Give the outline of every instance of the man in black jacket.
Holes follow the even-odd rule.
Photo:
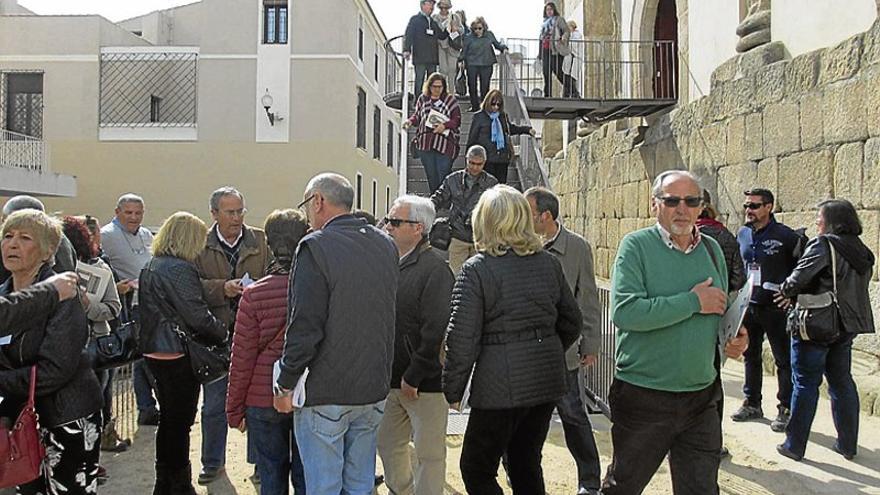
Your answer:
[[[426,75],[436,72],[439,64],[439,41],[448,39],[448,32],[441,27],[432,17],[435,0],[420,0],[420,12],[409,20],[405,33],[403,51],[405,59],[411,57],[415,69],[414,92],[416,96],[422,93],[422,88]]]
[[[745,211],[746,225],[739,230],[737,237],[746,271],[746,277],[751,279],[754,286],[749,306],[742,325],[748,329],[749,343],[745,355],[745,375],[743,388],[744,400],[742,407],[731,416],[734,421],[741,422],[763,418],[761,391],[762,387],[763,367],[762,352],[765,333],[769,342],[777,369],[778,393],[777,416],[771,423],[771,430],[778,432],[784,431],[789,420],[792,391],[790,340],[786,327],[786,313],[778,307],[773,300],[782,283],[794,269],[803,251],[803,238],[790,228],[776,221],[772,212],[774,207],[774,197],[771,191],[761,188],[745,191],[746,200],[743,206]]]
[[[388,235],[351,214],[355,191],[347,179],[337,174],[325,173],[315,177],[308,183],[301,205],[314,231],[300,241],[290,276],[289,311],[283,354],[275,367],[275,408],[282,414],[294,410],[294,391],[298,389],[294,427],[303,463],[307,492],[312,493],[371,493],[374,486],[376,448],[375,439],[389,389],[394,341],[396,296],[400,269],[396,246]]]
[[[443,495],[446,456],[445,441],[448,407],[441,389],[441,371],[440,354],[450,310],[449,304],[454,280],[446,262],[432,250],[426,238],[436,214],[431,200],[416,196],[402,196],[394,202],[384,222],[384,229],[394,239],[400,259],[400,277],[397,291],[395,344],[390,393],[387,398],[385,412],[378,434],[378,451],[383,463],[386,484],[392,493],[415,493],[421,495]],[[417,461],[415,479],[408,446],[411,438],[414,442]]]

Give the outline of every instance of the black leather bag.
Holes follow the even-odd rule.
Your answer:
[[[451,241],[451,228],[448,218],[443,217],[435,219],[429,234],[429,241],[432,247],[441,250],[447,250]]]
[[[834,247],[830,241],[826,241],[829,247],[832,266],[833,292],[826,292],[819,294],[801,294],[797,296],[797,304],[795,308],[795,330],[801,339],[819,344],[830,344],[839,338],[841,325],[837,294],[837,282],[836,255]]]
[[[92,368],[97,371],[120,367],[129,364],[142,357],[139,347],[140,324],[136,321],[129,321],[119,327],[108,335],[90,339],[86,349]]]
[[[178,332],[184,342],[190,359],[191,368],[198,382],[205,385],[218,381],[227,376],[230,365],[230,348],[226,345],[205,345],[187,336],[182,332]]]

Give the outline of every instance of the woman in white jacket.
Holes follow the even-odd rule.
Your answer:
[[[563,60],[562,69],[564,76],[564,94],[573,98],[579,98],[579,88],[583,82],[582,76],[585,60],[585,45],[583,35],[578,29],[577,23],[573,20],[569,20],[567,24],[569,28],[569,39],[568,39],[570,51]]]

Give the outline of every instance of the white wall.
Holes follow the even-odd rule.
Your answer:
[[[688,4],[688,67],[692,76],[685,70],[680,73],[682,77],[688,77],[688,94],[694,100],[710,92],[711,73],[721,64],[736,54],[735,49],[738,38],[735,31],[739,22],[739,3],[731,0],[690,0]],[[793,0],[800,2],[805,0]]]
[[[773,0],[771,23],[772,39],[784,43],[792,57],[812,50],[835,45],[853,35],[868,30],[878,15],[876,0]]]

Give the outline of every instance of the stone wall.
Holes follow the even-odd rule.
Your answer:
[[[776,218],[793,228],[806,227],[808,235],[815,235],[815,203],[827,197],[842,197],[855,203],[864,225],[863,241],[880,256],[880,23],[875,23],[870,30],[831,47],[784,60],[785,48],[776,42],[732,58],[715,70],[709,95],[649,121],[647,126],[625,128],[619,123],[611,123],[570,144],[568,158],[551,162],[551,183],[561,198],[566,225],[583,234],[595,248],[597,277],[608,278],[620,239],[629,232],[654,223],[650,210],[650,183],[659,172],[670,169],[688,169],[700,177],[730,229],[735,231],[742,223],[742,192],[749,187],[767,187],[777,193]],[[876,267],[871,287],[875,317],[880,323],[880,267]],[[880,337],[866,336],[860,338],[857,347],[880,356]]]

